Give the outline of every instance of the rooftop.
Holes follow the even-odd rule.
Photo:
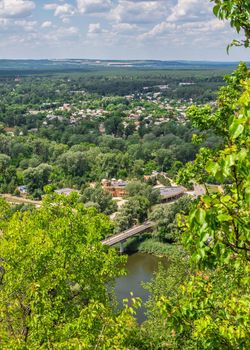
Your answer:
[[[175,186],[173,187],[163,187],[159,188],[161,196],[165,198],[170,198],[181,194],[184,193],[185,189],[184,187],[180,186]]]
[[[63,189],[58,189],[54,191],[55,193],[59,194],[63,194],[67,196],[73,192],[77,192],[78,193],[79,191],[75,189],[67,188],[61,188]]]

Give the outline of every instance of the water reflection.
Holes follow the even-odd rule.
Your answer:
[[[168,262],[166,258],[160,258],[152,255],[139,253],[136,253],[129,256],[126,267],[128,271],[127,276],[122,276],[116,280],[115,289],[116,294],[118,299],[119,305],[122,305],[122,300],[130,297],[130,292],[133,292],[134,297],[140,297],[142,300],[142,306],[137,312],[137,319],[139,323],[143,322],[146,319],[144,314],[145,310],[144,304],[147,300],[149,295],[147,290],[141,287],[141,282],[147,282],[151,280],[153,276],[154,272],[156,272],[159,264],[160,263],[167,268]]]

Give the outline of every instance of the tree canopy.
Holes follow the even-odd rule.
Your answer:
[[[113,249],[107,250],[99,241],[111,232],[111,224],[105,216],[97,213],[94,209],[86,209],[74,200],[74,196],[68,199],[64,196],[53,195],[45,198],[41,208],[33,211],[18,212],[8,219],[4,216],[8,222],[0,235],[0,336],[2,349],[99,349],[123,349],[127,326],[132,326],[133,321],[130,307],[126,307],[123,311],[116,312],[112,304],[112,292],[107,290],[107,284],[111,283],[115,277],[122,275],[124,271],[121,267],[126,258],[119,257]],[[0,213],[5,213],[8,208],[2,200]]]

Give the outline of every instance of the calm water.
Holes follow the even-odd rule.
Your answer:
[[[133,297],[140,297],[142,300],[142,306],[137,312],[137,319],[139,323],[143,322],[145,319],[145,314],[144,316],[145,309],[143,305],[147,300],[149,295],[147,290],[141,287],[141,282],[147,282],[151,280],[154,274],[157,270],[159,262],[167,268],[168,262],[166,258],[159,258],[155,256],[148,254],[136,253],[129,256],[126,267],[128,271],[127,276],[120,277],[116,281],[115,289],[118,300],[121,305],[123,299],[130,297],[130,292],[133,292]]]

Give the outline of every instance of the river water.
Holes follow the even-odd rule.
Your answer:
[[[168,260],[165,258],[160,258],[149,254],[135,253],[128,256],[128,260],[126,266],[128,272],[127,276],[123,276],[117,279],[115,285],[115,290],[119,305],[122,305],[122,300],[126,298],[130,298],[130,292],[133,292],[133,297],[140,297],[142,300],[142,306],[139,310],[138,308],[136,317],[139,323],[143,322],[146,319],[144,303],[148,300],[149,295],[148,291],[141,286],[141,283],[150,281],[157,270],[160,262],[167,270],[168,264]]]

